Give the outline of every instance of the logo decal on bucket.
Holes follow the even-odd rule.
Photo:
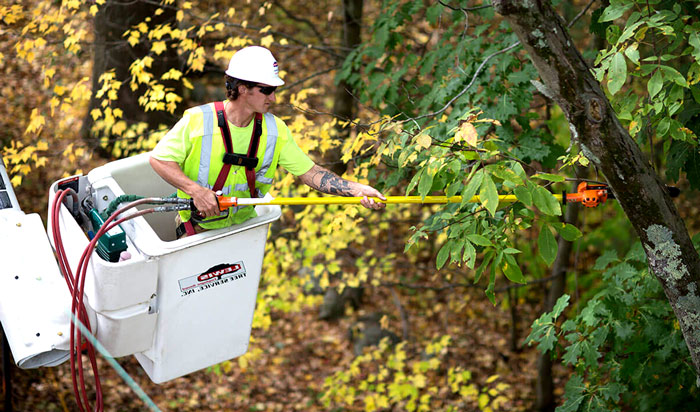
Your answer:
[[[202,273],[187,277],[178,281],[182,296],[186,296],[195,293],[237,280],[246,277],[246,272],[243,260],[232,264],[227,263],[217,265],[208,269]]]

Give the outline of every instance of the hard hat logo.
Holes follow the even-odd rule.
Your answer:
[[[238,79],[274,86],[280,86],[285,83],[279,76],[279,67],[277,61],[269,50],[263,47],[257,46],[250,46],[239,50],[232,56],[225,74]]]

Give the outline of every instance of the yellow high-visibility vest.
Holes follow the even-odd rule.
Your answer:
[[[183,166],[183,173],[203,187],[212,188],[223,165],[223,156],[225,152],[221,131],[218,125],[214,103],[210,103],[189,109],[185,112],[191,117],[187,127],[190,136],[201,136],[201,139],[195,139],[192,149],[187,157]],[[279,148],[277,144],[278,130],[277,118],[270,113],[263,114],[262,131],[257,153],[258,163],[255,169],[256,173],[256,191],[258,196],[262,197],[270,190],[279,158]],[[250,192],[243,166],[231,166],[230,172],[221,190],[225,196],[250,197]],[[239,223],[256,216],[254,208],[250,206],[238,206],[230,208],[228,218],[218,220],[214,217],[199,223],[201,227],[208,229],[214,229],[228,226]],[[245,150],[238,152],[245,154],[249,145],[254,119],[249,127],[251,131],[245,141]],[[182,221],[189,221],[191,211],[179,211]],[[178,189],[178,197],[190,198],[187,194]],[[236,147],[236,142],[231,143]]]

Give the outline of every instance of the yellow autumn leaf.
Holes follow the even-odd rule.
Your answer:
[[[125,130],[126,130],[127,126],[126,122],[122,120],[123,121],[119,121],[113,126],[112,131],[112,133],[116,135],[121,136]]]
[[[170,80],[170,79],[174,80],[178,80],[182,77],[182,72],[176,69],[172,68],[169,71],[164,74],[160,77],[164,80]]]
[[[497,126],[501,126],[501,122],[499,120],[487,118],[484,118],[482,119],[475,120],[472,122],[477,123],[482,122],[491,123]]]
[[[273,42],[274,41],[274,37],[271,35],[269,35],[264,37],[260,40],[261,46],[265,47],[269,47]]]
[[[421,133],[416,139],[417,144],[422,148],[427,149],[431,146],[432,140],[431,136],[428,135],[424,133]]]
[[[151,50],[152,51],[158,55],[167,50],[167,46],[165,42],[166,41],[157,41],[153,43]]]
[[[469,146],[475,147],[477,145],[478,135],[477,131],[473,124],[468,122],[464,121],[459,127],[455,136],[455,142],[465,141]]]
[[[426,383],[426,379],[425,375],[421,374],[417,374],[412,377],[413,385],[418,388],[422,388],[425,387]]]
[[[34,108],[30,116],[30,122],[25,130],[25,134],[37,131],[40,131],[45,124],[45,120],[44,116],[40,115],[38,109]]]

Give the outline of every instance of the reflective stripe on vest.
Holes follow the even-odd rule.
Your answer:
[[[211,189],[212,185],[208,182],[213,142],[214,122],[216,118],[213,109],[213,104],[199,106],[203,114],[203,132],[200,155],[197,183],[207,188]],[[273,179],[265,176],[273,161],[275,149],[277,141],[278,132],[275,119],[273,115],[268,112],[263,115],[267,129],[267,138],[265,152],[260,170],[256,172],[256,182],[262,184],[272,184]],[[235,184],[235,190],[240,191],[249,192],[248,183]],[[231,195],[233,188],[229,185],[223,187],[221,190],[224,195]],[[258,196],[262,197],[260,190],[256,189]],[[237,211],[237,206],[233,212]]]
[[[272,178],[265,177],[265,175],[268,171],[272,163],[274,155],[278,134],[276,123],[273,115],[269,113],[263,114],[266,126],[267,124],[267,140],[262,164],[260,170],[256,172],[256,182],[262,184],[272,184],[273,180]],[[249,191],[248,183],[243,183],[241,184],[235,184],[235,191]],[[256,188],[257,196],[262,198],[262,194],[260,190]]]

